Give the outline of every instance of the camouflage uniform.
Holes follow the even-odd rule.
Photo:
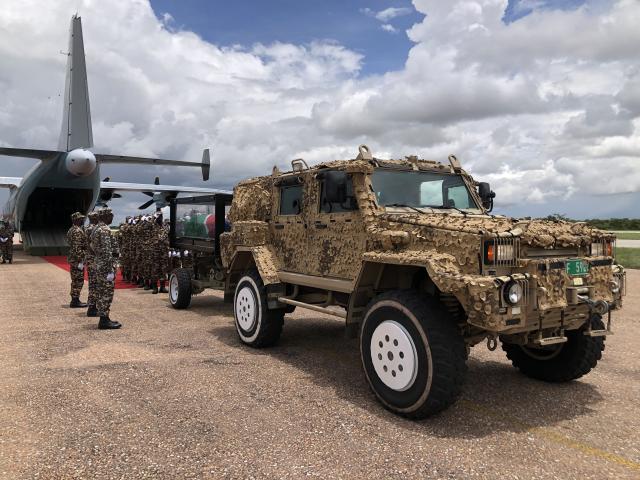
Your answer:
[[[151,281],[155,293],[157,293],[157,284],[160,283],[160,291],[165,293],[165,283],[166,277],[169,272],[170,263],[169,254],[169,230],[168,225],[154,222],[153,225],[150,243],[151,249]]]
[[[113,236],[108,226],[101,219],[91,234],[90,244],[95,256],[95,261],[96,289],[95,296],[97,312],[100,317],[108,317],[114,293],[115,275],[117,268],[117,263],[118,251],[117,242]],[[109,274],[114,274],[114,279],[110,280],[107,278]]]
[[[147,217],[143,223],[143,227],[141,231],[142,238],[140,242],[141,248],[141,272],[145,282],[145,291],[151,288],[152,269],[153,259],[153,243],[152,239],[153,235],[153,221]]]
[[[69,248],[69,252],[67,256],[67,260],[70,267],[71,285],[70,295],[72,299],[78,299],[84,284],[84,264],[87,244],[87,240],[84,229],[80,226],[74,224],[68,231],[66,237]],[[73,222],[85,217],[77,212],[71,216]]]
[[[12,263],[13,249],[13,237],[15,232],[10,222],[4,221],[0,226],[0,253],[2,256],[2,264],[7,262]]]
[[[88,217],[91,223],[87,226],[85,231],[87,240],[87,246],[85,258],[85,262],[88,274],[88,299],[87,301],[89,309],[88,314],[96,308],[96,296],[95,296],[97,285],[96,281],[95,260],[95,255],[90,240],[93,232],[97,226],[98,218],[98,212],[89,212]]]

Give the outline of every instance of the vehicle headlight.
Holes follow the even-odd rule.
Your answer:
[[[521,301],[523,294],[523,289],[519,282],[511,281],[505,286],[504,293],[504,297],[507,302],[512,305],[516,305]]]
[[[613,242],[609,241],[603,241],[601,242],[595,242],[591,244],[591,256],[609,256],[609,257],[613,256]]]

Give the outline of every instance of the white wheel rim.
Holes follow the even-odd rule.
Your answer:
[[[236,296],[235,309],[237,321],[240,327],[246,332],[251,331],[255,324],[257,319],[257,308],[255,296],[250,286],[243,286],[238,292]]]
[[[373,332],[370,345],[371,361],[380,380],[389,388],[396,391],[404,391],[410,388],[416,380],[418,365],[418,359],[415,344],[409,332],[398,322],[391,320],[386,320],[379,324]]]
[[[172,303],[174,304],[177,302],[178,296],[178,280],[176,275],[172,275],[170,279],[170,298]]]

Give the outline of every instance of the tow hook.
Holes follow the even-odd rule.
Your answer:
[[[498,344],[497,340],[497,336],[493,335],[491,335],[487,337],[487,347],[489,351],[495,351],[497,348]]]
[[[607,316],[607,324],[605,329],[595,330],[592,327],[591,316],[588,321],[587,328],[583,333],[588,336],[595,337],[604,336],[613,334],[611,327],[612,322],[610,306],[606,301],[602,300],[594,301],[587,297],[582,296],[578,296],[578,299],[582,302],[587,303],[591,314],[596,314],[602,317],[606,314]]]
[[[588,304],[591,312],[603,316],[609,312],[610,308],[609,304],[605,300],[600,300],[594,301],[589,298],[584,296],[578,295],[578,299],[583,302]]]

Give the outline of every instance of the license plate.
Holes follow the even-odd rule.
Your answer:
[[[580,276],[588,274],[589,270],[589,264],[585,261],[578,259],[568,260],[566,264],[566,270],[569,275],[574,276]]]

